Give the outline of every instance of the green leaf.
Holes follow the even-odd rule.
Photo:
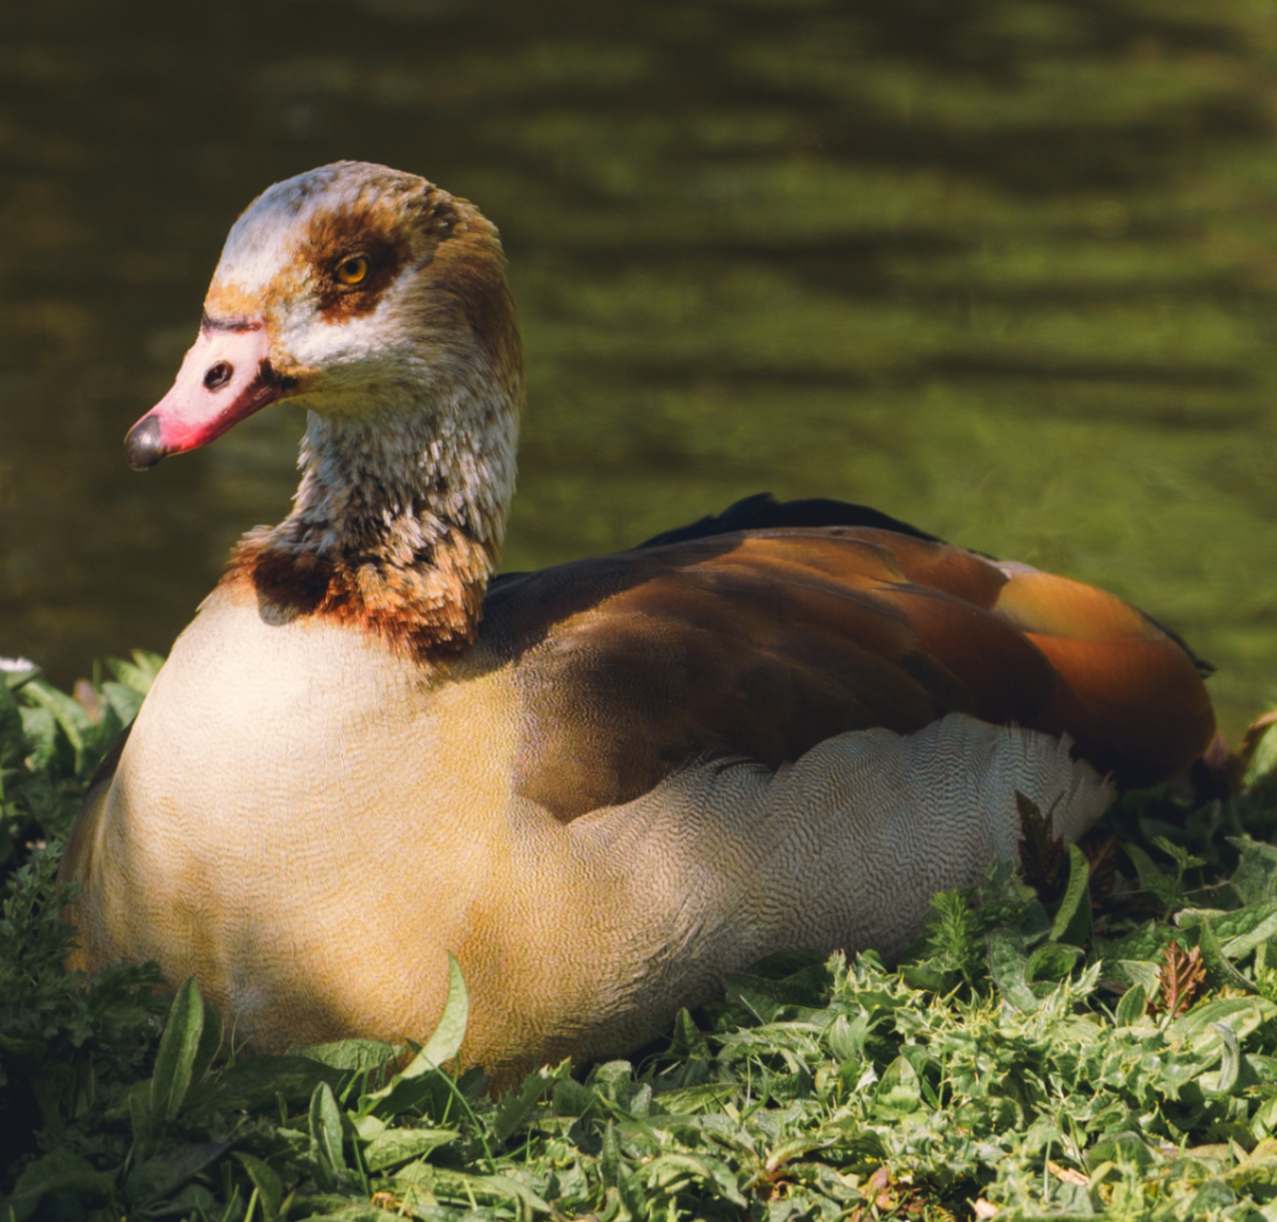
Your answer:
[[[375,1204],[349,1201],[344,1195],[330,1194],[309,1195],[303,1199],[306,1212],[303,1216],[310,1222],[394,1222],[404,1216],[397,1211],[385,1209]],[[433,1219],[440,1216],[436,1213],[425,1215]]]
[[[441,1066],[454,1058],[460,1049],[464,1037],[468,1016],[468,994],[459,963],[450,952],[448,956],[449,978],[449,988],[443,1012],[434,1031],[418,1054],[416,1060],[423,1061],[431,1068]]]
[[[205,1003],[203,1010],[203,1026],[191,1072],[192,1087],[196,1086],[205,1079],[214,1060],[222,1047],[224,1033],[219,1013],[215,1007]]]
[[[1152,843],[1175,862],[1179,879],[1190,870],[1203,866],[1205,862],[1204,858],[1190,852],[1182,846],[1167,836],[1159,834],[1152,837]]]
[[[134,1145],[140,1147],[144,1147],[156,1128],[150,1105],[151,1086],[149,1080],[136,1083],[129,1087],[124,1094],[123,1109],[128,1114]]]
[[[1147,1011],[1148,995],[1142,985],[1133,985],[1124,993],[1115,1010],[1115,1026],[1126,1027],[1132,1026],[1144,1019]]]
[[[832,1053],[841,1061],[861,1061],[865,1055],[866,1045],[875,1023],[866,1013],[858,1013],[851,1017],[839,1013],[826,1034],[826,1041]]]
[[[458,961],[449,953],[449,989],[441,1017],[433,1033],[407,1066],[397,1075],[397,1079],[411,1079],[439,1068],[457,1055],[463,1039],[468,1015],[468,996]]]
[[[132,687],[121,683],[108,681],[102,685],[102,694],[109,709],[113,711],[119,722],[120,727],[127,727],[134,720],[143,700],[143,694]]]
[[[163,656],[142,650],[134,650],[131,654],[132,662],[116,658],[108,659],[106,665],[115,680],[139,694],[145,696],[164,662]]]
[[[28,766],[32,772],[38,773],[52,770],[58,757],[59,734],[57,721],[53,713],[47,708],[25,706],[20,709],[22,724],[22,734],[26,741],[28,752]]]
[[[320,1170],[321,1180],[330,1188],[339,1184],[348,1170],[343,1151],[343,1134],[341,1113],[329,1083],[321,1082],[312,1095],[308,1111],[311,1158]]]
[[[62,1195],[99,1199],[110,1195],[115,1177],[96,1169],[82,1157],[63,1148],[44,1155],[29,1165],[19,1177],[12,1193],[4,1204],[8,1208],[3,1215],[5,1221],[24,1222],[33,1216],[47,1198]],[[87,1216],[87,1209],[81,1209],[77,1216]]]
[[[1231,1027],[1223,1023],[1214,1023],[1213,1028],[1219,1035],[1222,1042],[1222,1050],[1219,1070],[1213,1082],[1203,1082],[1203,1089],[1209,1094],[1224,1096],[1230,1095],[1237,1083],[1241,1065],[1241,1056],[1239,1042],[1236,1034]]]
[[[1026,969],[1027,981],[1041,981],[1057,982],[1069,976],[1085,954],[1080,946],[1051,941],[1043,944],[1032,951],[1028,958]]]
[[[1069,844],[1068,849],[1069,872],[1065,891],[1053,920],[1049,936],[1052,941],[1068,943],[1078,946],[1085,946],[1091,935],[1091,906],[1089,894],[1089,863],[1085,855],[1076,844]]]
[[[1253,788],[1277,775],[1277,715],[1270,713],[1267,717],[1259,719],[1252,727],[1247,737],[1250,742],[1250,749],[1243,781],[1244,787]]]
[[[595,1092],[589,1087],[570,1077],[565,1077],[555,1083],[551,1097],[554,1115],[579,1117],[584,1115],[595,1102]]]
[[[86,745],[86,737],[92,733],[93,725],[85,709],[70,696],[42,680],[35,680],[21,688],[23,699],[32,702],[50,713],[73,749],[77,768],[82,766]]]
[[[1248,836],[1230,837],[1228,842],[1239,850],[1240,860],[1230,882],[1244,904],[1252,904],[1264,901],[1277,900],[1277,845],[1256,840]]]
[[[279,1216],[284,1194],[282,1182],[276,1172],[264,1161],[248,1153],[236,1152],[235,1157],[243,1167],[256,1192],[262,1213],[267,1222],[274,1222]]]
[[[273,1105],[279,1097],[287,1103],[298,1104],[309,1100],[320,1081],[336,1088],[347,1078],[347,1074],[301,1056],[258,1055],[246,1058],[219,1072],[191,1092],[186,1107],[204,1114],[214,1111],[249,1111]]]
[[[739,1191],[730,1173],[724,1174],[725,1169],[716,1160],[680,1152],[669,1152],[659,1156],[643,1166],[642,1175],[649,1185],[667,1187],[689,1178],[716,1189],[715,1196],[743,1210],[748,1204]]]
[[[1270,1195],[1277,1186],[1277,1140],[1269,1137],[1260,1141],[1246,1158],[1242,1159],[1228,1177],[1230,1184],[1237,1188],[1261,1189]]]
[[[421,1187],[427,1187],[434,1196],[451,1198],[469,1205],[471,1210],[462,1216],[471,1218],[507,1216],[489,1210],[475,1211],[476,1200],[495,1199],[520,1206],[519,1217],[553,1212],[549,1204],[537,1193],[512,1175],[496,1174],[477,1174],[414,1162],[390,1179],[390,1186],[396,1193],[413,1194]],[[455,1210],[433,1210],[420,1216],[432,1219],[458,1216]]]
[[[1118,958],[1115,963],[1132,983],[1144,989],[1146,997],[1156,997],[1160,991],[1160,978],[1161,966],[1157,962],[1140,959],[1132,959]]]
[[[1239,909],[1232,910],[1197,908],[1181,909],[1173,918],[1176,925],[1184,929],[1198,928],[1204,923],[1209,923],[1223,946],[1223,952],[1230,958],[1240,958],[1268,940],[1277,930],[1277,902],[1270,900],[1251,904]]]
[[[908,1059],[903,1055],[895,1058],[883,1074],[875,1092],[875,1111],[886,1118],[897,1118],[919,1110],[923,1107],[920,1081],[916,1071]]]
[[[184,1146],[177,1149],[166,1149],[160,1154],[135,1165],[129,1174],[126,1183],[126,1193],[131,1204],[138,1207],[160,1202],[185,1184],[194,1176],[219,1158],[228,1148],[227,1142],[206,1142]]]
[[[459,1130],[451,1128],[400,1128],[385,1130],[368,1142],[363,1151],[365,1165],[370,1172],[382,1171],[429,1154],[434,1150],[452,1143],[459,1137]]]
[[[637,1172],[622,1163],[617,1172],[617,1191],[621,1201],[633,1219],[641,1219],[647,1216],[647,1195]]]
[[[1093,1171],[1103,1163],[1111,1163],[1130,1166],[1142,1173],[1147,1173],[1153,1165],[1154,1154],[1146,1140],[1137,1132],[1126,1130],[1103,1138],[1091,1146],[1086,1152],[1085,1158],[1086,1166]]]
[[[1211,1061],[1222,1055],[1222,1038],[1217,1028],[1220,1023],[1230,1028],[1239,1039],[1243,1039],[1255,1031],[1260,1025],[1277,1017],[1277,1005],[1258,996],[1219,998],[1200,1004],[1168,1026],[1164,1035],[1173,1047],[1182,1047],[1184,1051]]]
[[[307,1046],[297,1049],[294,1055],[306,1058],[335,1069],[363,1072],[384,1066],[402,1052],[402,1048],[382,1041],[362,1039],[345,1039],[322,1044]]]
[[[1198,942],[1207,968],[1230,985],[1245,992],[1257,992],[1257,986],[1234,966],[1224,953],[1212,924],[1208,919],[1197,926]]]
[[[203,1035],[205,1014],[203,1000],[195,980],[189,977],[179,989],[173,1001],[160,1042],[150,1083],[149,1112],[152,1124],[165,1125],[178,1115],[190,1089]]]
[[[949,993],[961,979],[957,972],[938,969],[929,960],[920,962],[916,961],[901,965],[900,970],[902,977],[909,986],[917,990],[941,994]]]
[[[1037,1009],[1040,1002],[1029,986],[1027,980],[1027,959],[1023,951],[1021,938],[1010,930],[996,928],[988,936],[988,958],[990,974],[1006,1001],[1016,1009],[1027,1012]]]
[[[1176,882],[1158,868],[1146,851],[1135,843],[1123,843],[1122,849],[1135,867],[1141,889],[1152,895],[1168,908],[1177,907],[1182,898],[1180,890]]]
[[[501,1098],[492,1126],[493,1135],[498,1142],[504,1142],[519,1128],[523,1125],[537,1101],[546,1089],[547,1081],[539,1071],[527,1075],[517,1090],[508,1092]]]
[[[1184,1217],[1196,1219],[1223,1217],[1223,1212],[1236,1204],[1236,1197],[1228,1185],[1218,1180],[1204,1183],[1186,1203]]]
[[[456,1056],[463,1040],[468,1014],[468,996],[458,961],[449,953],[449,989],[442,1015],[433,1033],[407,1066],[393,1077],[385,1087],[364,1096],[359,1109],[365,1114],[375,1109],[394,1114],[416,1105],[420,1098],[419,1092],[404,1088],[423,1076],[435,1073]]]
[[[600,1170],[603,1182],[606,1186],[619,1186],[622,1167],[621,1151],[616,1126],[612,1120],[608,1120],[604,1131],[601,1148]]]
[[[491,1195],[518,1202],[527,1214],[537,1213],[548,1214],[554,1212],[548,1202],[526,1185],[511,1176],[498,1174],[471,1177],[475,1187]]]
[[[1241,960],[1262,945],[1277,937],[1277,905],[1272,911],[1247,932],[1232,938],[1223,944],[1222,948],[1224,955],[1233,960]]]
[[[23,752],[22,740],[23,736],[22,718],[17,702],[6,684],[0,683],[0,760],[10,759],[16,761]]]

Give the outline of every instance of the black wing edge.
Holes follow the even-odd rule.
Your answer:
[[[768,491],[742,498],[717,515],[708,515],[692,523],[663,532],[637,545],[635,550],[663,546],[728,533],[763,529],[842,526],[867,527],[888,530],[931,542],[943,542],[938,537],[868,506],[824,498],[779,501]]]
[[[1139,608],[1135,608],[1145,620],[1175,643],[1188,657],[1201,677],[1206,678],[1213,674],[1217,668],[1214,664],[1197,654],[1180,634],[1155,617]]]
[[[771,492],[761,492],[742,498],[717,515],[708,515],[694,522],[663,532],[633,546],[630,550],[641,550],[742,531],[795,527],[860,526],[890,530],[931,542],[944,542],[937,537],[870,507],[826,498],[813,498],[779,502]],[[495,576],[489,583],[489,591],[501,588],[518,579],[528,575],[526,571],[508,571]]]

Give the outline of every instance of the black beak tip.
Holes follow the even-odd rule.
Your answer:
[[[161,438],[160,421],[153,417],[146,417],[130,430],[125,439],[126,458],[130,467],[136,470],[144,470],[157,464],[166,454]]]

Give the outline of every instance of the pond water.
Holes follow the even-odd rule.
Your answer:
[[[419,172],[480,203],[506,238],[529,359],[530,402],[507,563],[521,568],[626,544],[758,489],[868,501],[951,539],[1105,584],[1177,627],[1220,667],[1213,690],[1233,730],[1277,690],[1277,147],[1277,35],[1266,3],[1192,5],[1173,0],[906,0],[853,6],[831,0],[616,5],[380,0],[179,7],[142,0],[121,6],[48,0],[0,16],[0,654],[28,654],[64,682],[134,645],[164,651],[210,585],[237,534],[286,510],[301,419],[286,407],[262,413],[207,449],[138,476],[124,466],[123,431],[163,392],[194,332],[205,285],[229,222],[267,183],[340,156],[376,160]]]

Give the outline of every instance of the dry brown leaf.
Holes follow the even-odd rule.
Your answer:
[[[1200,948],[1195,947],[1186,952],[1178,942],[1170,942],[1164,950],[1162,966],[1159,971],[1159,994],[1157,1008],[1163,1010],[1173,1019],[1186,1011],[1205,981],[1206,973]]]
[[[1062,839],[1053,833],[1050,813],[1044,816],[1035,802],[1017,790],[1015,796],[1021,831],[1019,854],[1022,874],[1026,882],[1045,897],[1052,898],[1062,884],[1063,870],[1067,852]]]
[[[1051,1160],[1047,1160],[1046,1167],[1049,1172],[1062,1182],[1084,1187],[1089,1185],[1089,1177],[1075,1169],[1065,1167]]]
[[[1117,872],[1116,870],[1120,843],[1116,836],[1108,835],[1102,839],[1081,845],[1090,866],[1089,879],[1090,893],[1094,899],[1103,899],[1112,894]]]
[[[1269,736],[1277,736],[1277,708],[1257,718],[1248,728],[1244,736],[1238,757],[1239,777],[1244,778],[1258,766],[1263,767],[1268,775],[1250,779],[1266,786],[1277,781],[1277,771],[1273,771],[1274,753],[1270,750],[1275,740]],[[1261,765],[1256,757],[1262,754],[1266,757]]]
[[[1277,725],[1277,709],[1273,709],[1255,719],[1247,729],[1243,737],[1239,753],[1244,765],[1248,764],[1258,746],[1259,742],[1267,731]]]
[[[73,699],[83,708],[89,719],[94,725],[101,722],[104,712],[102,702],[96,690],[90,682],[82,677],[75,681],[72,690]]]

